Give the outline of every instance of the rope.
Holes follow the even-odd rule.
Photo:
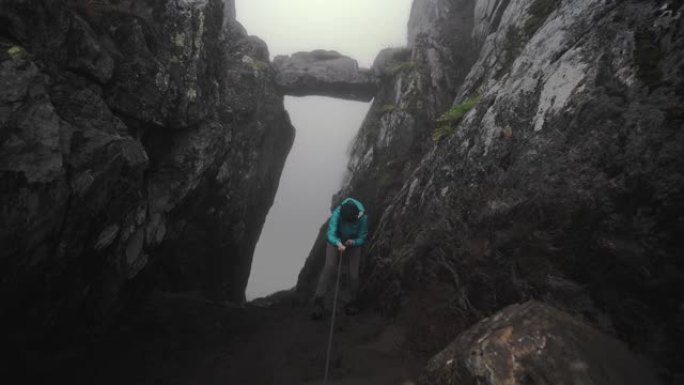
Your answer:
[[[335,289],[334,296],[332,313],[328,343],[327,349],[325,369],[324,380],[323,385],[327,385],[328,383],[329,366],[330,360],[331,350],[334,331],[334,327],[336,314],[339,285],[341,273],[342,261],[343,252],[340,252],[339,257]]]

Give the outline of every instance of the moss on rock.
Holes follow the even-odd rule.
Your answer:
[[[438,126],[433,132],[432,137],[434,142],[438,142],[454,133],[455,127],[467,113],[479,103],[481,99],[481,95],[478,93],[468,98],[458,105],[453,107],[437,119]]]

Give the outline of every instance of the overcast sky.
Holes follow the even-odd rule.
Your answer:
[[[267,42],[272,56],[316,49],[333,49],[354,58],[364,67],[369,67],[376,55],[382,48],[406,45],[406,30],[411,0],[236,0],[237,19],[246,27],[249,33],[260,37]]]
[[[327,219],[331,197],[339,188],[348,160],[347,151],[369,108],[369,104],[319,97],[286,97],[285,106],[297,131],[294,145],[286,163],[275,200],[256,248],[249,282],[246,292],[248,300],[293,287],[322,223]],[[276,55],[316,49],[333,49],[356,59],[361,66],[369,67],[377,54],[382,48],[405,45],[411,0],[236,0],[237,19],[244,25],[249,34],[256,35],[267,42],[272,58]]]

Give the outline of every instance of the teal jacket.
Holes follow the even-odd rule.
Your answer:
[[[347,198],[337,206],[330,216],[329,221],[327,235],[327,239],[330,244],[336,246],[344,243],[344,241],[351,239],[355,247],[361,246],[365,243],[368,233],[368,217],[362,204],[358,201],[352,198]],[[360,217],[356,222],[352,223],[341,220],[340,216],[341,206],[348,201],[353,202],[358,208],[360,213]]]

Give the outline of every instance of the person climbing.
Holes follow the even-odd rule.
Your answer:
[[[314,297],[314,309],[312,315],[314,319],[320,318],[325,311],[324,298],[330,277],[335,270],[340,256],[347,258],[349,263],[350,293],[351,298],[345,306],[345,313],[354,314],[358,312],[356,305],[356,296],[359,285],[359,271],[361,248],[365,243],[368,232],[368,216],[362,203],[352,198],[347,198],[333,210],[328,223],[326,253],[325,264],[320,274]]]

